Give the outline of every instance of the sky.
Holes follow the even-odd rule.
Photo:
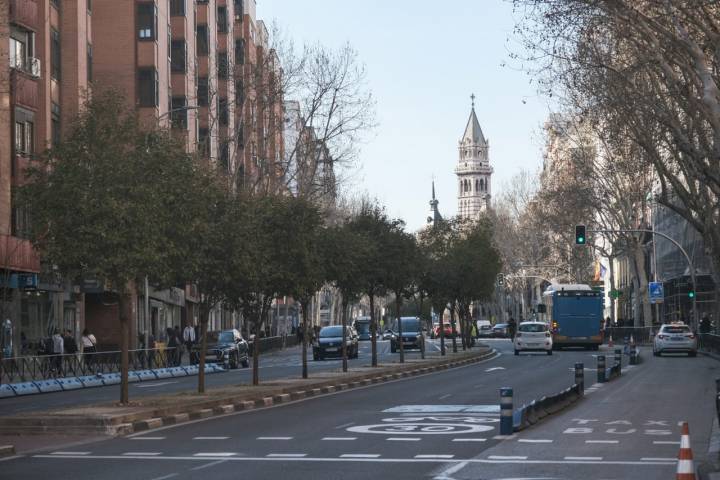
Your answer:
[[[270,25],[275,21],[297,44],[319,42],[332,49],[348,42],[356,49],[368,72],[368,83],[376,101],[377,128],[367,136],[362,146],[357,171],[346,188],[351,196],[368,194],[382,202],[391,216],[405,220],[409,231],[424,227],[428,212],[433,177],[442,216],[455,216],[457,209],[457,184],[454,169],[458,160],[458,141],[462,136],[470,113],[472,92],[476,95],[475,108],[481,127],[490,144],[490,163],[493,168],[492,193],[496,199],[515,174],[523,170],[535,171],[542,166],[542,126],[549,112],[548,100],[537,95],[534,84],[515,61],[510,60],[510,53],[517,49],[517,42],[510,38],[514,24],[512,3],[502,0],[366,0],[362,2],[343,0],[257,0],[257,17]]]

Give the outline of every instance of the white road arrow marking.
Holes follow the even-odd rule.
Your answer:
[[[505,367],[493,367],[485,370],[485,372],[490,372],[498,370],[505,370]]]

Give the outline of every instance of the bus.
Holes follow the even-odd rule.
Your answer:
[[[550,326],[553,337],[553,348],[558,348],[566,346],[575,346],[598,350],[603,341],[601,331],[603,320],[603,305],[602,292],[594,291],[589,285],[581,284],[552,284],[545,291],[542,297],[546,312],[545,317]]]

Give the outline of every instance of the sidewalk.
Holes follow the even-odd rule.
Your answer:
[[[340,369],[313,374],[310,379],[288,378],[264,383],[258,386],[240,385],[210,389],[202,395],[189,391],[171,395],[155,396],[124,406],[109,403],[80,408],[72,408],[5,417],[0,418],[0,445],[15,444],[18,454],[48,442],[52,445],[62,442],[66,443],[83,439],[122,435],[207,417],[260,408],[335,392],[432,372],[443,369],[472,364],[493,357],[495,352],[484,345],[468,352],[448,353],[447,357],[409,360],[403,364],[393,363],[380,365],[376,368],[365,366],[351,369],[345,374]]]

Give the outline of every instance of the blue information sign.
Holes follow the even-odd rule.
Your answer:
[[[662,282],[649,282],[649,298],[651,304],[663,303],[664,295],[664,290]]]

